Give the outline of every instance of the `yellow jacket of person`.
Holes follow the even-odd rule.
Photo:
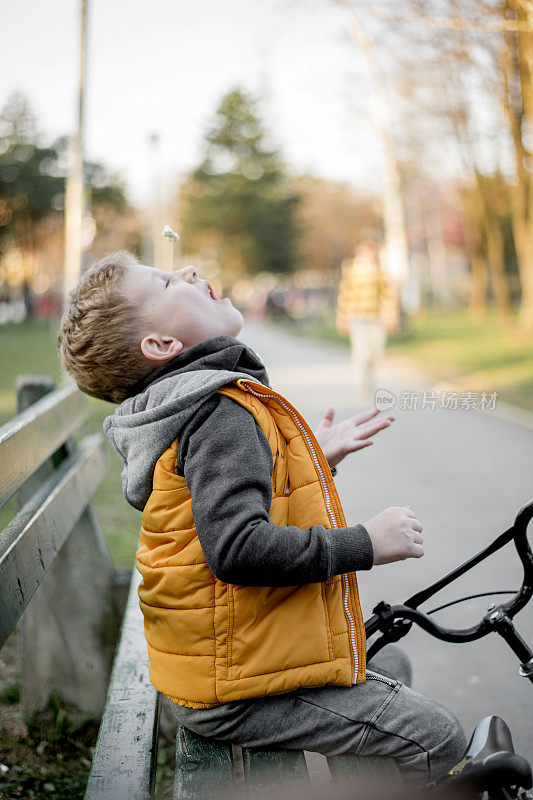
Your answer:
[[[383,304],[388,302],[391,295],[391,290],[382,272],[377,266],[369,267],[362,267],[350,261],[348,265],[344,267],[339,287],[336,312],[336,327],[341,335],[348,335],[351,323],[354,318],[379,319],[382,313]]]
[[[208,567],[196,532],[188,487],[176,470],[178,442],[177,438],[158,459],[153,476],[153,488],[142,514],[137,566],[142,576],[139,595],[148,646],[150,679],[157,689],[179,704],[194,708],[206,708],[230,701],[331,684],[348,686],[365,678],[366,641],[355,572],[335,576],[326,582],[284,587],[259,587],[228,584],[218,579]],[[285,397],[260,383],[241,378],[217,390],[244,406],[254,417],[270,444],[273,460],[270,520],[279,525],[296,525],[306,529],[316,523],[328,528],[347,526],[327,461],[310,427]]]

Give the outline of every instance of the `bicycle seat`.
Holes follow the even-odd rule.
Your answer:
[[[517,786],[529,790],[532,786],[532,777],[531,768],[527,760],[515,753],[510,731],[504,720],[494,715],[486,717],[479,722],[474,731],[462,760],[449,771],[451,772],[437,783],[453,781],[454,786],[466,784],[474,785],[481,792],[497,787]]]

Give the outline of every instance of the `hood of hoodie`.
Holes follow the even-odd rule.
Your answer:
[[[153,472],[160,456],[180,434],[181,430],[198,409],[218,388],[239,378],[251,378],[269,387],[268,375],[260,357],[247,345],[233,337],[223,335],[208,339],[189,348],[153,372],[133,387],[129,397],[118,406],[113,414],[104,419],[103,429],[112,447],[123,461],[122,484],[124,498],[135,508],[142,511],[152,491]]]

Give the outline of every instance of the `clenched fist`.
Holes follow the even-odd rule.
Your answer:
[[[381,512],[364,524],[370,536],[374,551],[374,565],[381,565],[411,558],[421,558],[424,554],[422,531],[422,526],[415,514],[409,506],[402,507],[390,507]]]

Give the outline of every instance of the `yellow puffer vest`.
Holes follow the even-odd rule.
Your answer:
[[[149,653],[149,678],[156,688],[178,704],[194,708],[204,708],[240,699],[287,692],[302,687],[314,687],[330,684],[347,686],[365,679],[366,642],[355,573],[335,576],[326,582],[284,587],[258,587],[227,584],[217,579],[207,565],[198,538],[191,509],[191,497],[184,478],[176,473],[178,442],[177,438],[158,460],[154,471],[152,492],[142,514],[137,566],[143,579],[138,589]],[[295,525],[305,529],[316,523],[328,528],[347,526],[326,458],[306,421],[282,395],[256,382],[241,378],[217,391],[242,404],[254,417],[268,439],[273,455],[272,498],[269,520],[279,525]]]

